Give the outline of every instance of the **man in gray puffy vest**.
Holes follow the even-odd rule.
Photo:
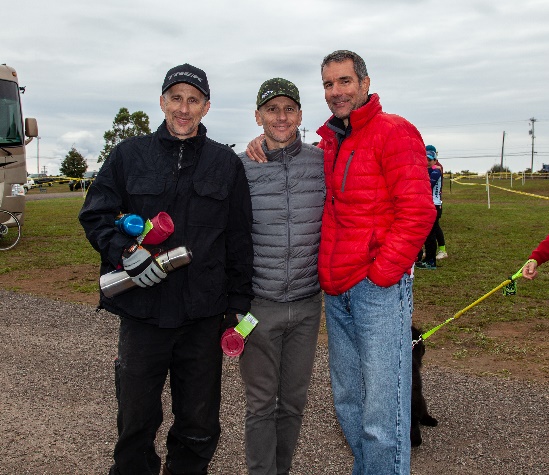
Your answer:
[[[299,130],[302,118],[299,91],[293,83],[281,78],[274,78],[263,83],[259,89],[255,114],[257,123],[264,131],[263,149],[269,162],[261,163],[250,160],[245,153],[240,154],[249,183],[253,212],[253,226],[252,230],[254,253],[253,290],[255,297],[250,311],[260,322],[250,335],[240,360],[240,370],[245,385],[247,404],[245,428],[246,458],[249,474],[254,475],[288,474],[301,426],[313,365],[320,323],[322,303],[317,271],[317,262],[322,213],[325,196],[322,150],[302,142]]]

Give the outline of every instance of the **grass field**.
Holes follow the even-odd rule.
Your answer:
[[[497,180],[491,182],[489,208],[485,183],[478,180],[461,180],[462,184],[446,183],[443,194],[443,214],[440,222],[444,231],[449,258],[439,261],[440,267],[435,271],[416,270],[415,299],[417,307],[433,307],[433,315],[439,314],[449,317],[487,293],[521,268],[534,248],[549,234],[549,224],[547,218],[549,211],[549,180],[526,180],[525,184],[514,182],[511,189],[509,181]],[[542,266],[539,278],[532,282],[519,278],[517,295],[504,297],[501,291],[491,296],[467,312],[459,324],[481,326],[487,322],[520,320],[532,317],[547,318],[547,284],[549,280],[549,267],[545,273]]]
[[[485,183],[480,179],[467,179],[460,182],[445,181],[443,196],[444,204],[441,225],[444,230],[449,257],[439,262],[437,271],[416,270],[414,297],[416,313],[421,315],[421,325],[425,331],[444,321],[491,290],[517,271],[527,259],[531,251],[549,232],[549,180],[537,179],[514,183],[511,193],[510,182],[496,179],[491,184],[489,209]],[[8,276],[12,273],[20,278],[25,269],[42,269],[48,273],[63,275],[61,271],[68,267],[85,269],[86,275],[72,285],[73,292],[97,294],[97,270],[99,262],[98,254],[89,245],[77,220],[77,215],[83,201],[81,193],[76,192],[70,198],[27,201],[23,239],[13,250],[0,253],[0,275]],[[442,330],[428,342],[432,345],[442,345],[446,341],[461,338],[468,333],[478,348],[490,345],[482,330],[487,326],[499,322],[523,322],[529,320],[540,322],[536,327],[540,332],[549,329],[548,303],[549,263],[546,268],[541,267],[539,278],[532,282],[519,278],[517,296],[505,296],[499,291],[474,307]],[[47,192],[65,191],[66,185],[58,185],[60,189],[50,188]],[[15,278],[7,288],[20,290]]]

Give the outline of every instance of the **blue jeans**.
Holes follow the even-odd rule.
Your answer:
[[[366,278],[343,294],[336,296],[325,295],[325,306],[329,345],[330,371],[336,414],[354,456],[353,475],[409,475],[410,469],[411,374],[411,343],[412,279],[405,274],[400,282],[388,288],[378,287]]]

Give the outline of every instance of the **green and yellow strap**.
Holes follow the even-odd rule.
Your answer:
[[[478,299],[449,318],[445,321],[432,329],[422,334],[417,340],[413,340],[412,344],[412,348],[421,341],[424,341],[441,328],[459,317],[494,293],[503,288],[503,295],[516,295],[516,281],[522,274],[522,269],[530,260],[529,260],[513,275],[493,289]]]

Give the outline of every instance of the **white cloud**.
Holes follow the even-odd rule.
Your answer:
[[[365,57],[372,83],[372,92],[379,92],[384,109],[408,118],[419,128],[426,142],[434,143],[452,170],[470,169],[482,171],[499,162],[503,130],[507,132],[505,147],[509,152],[508,166],[517,171],[530,166],[529,117],[536,117],[536,170],[544,161],[549,162],[549,68],[545,59],[549,43],[549,5],[543,0],[527,0],[523,2],[465,0],[457,3],[428,0],[386,2],[379,0],[302,1],[282,0],[273,5],[248,0],[187,2],[116,1],[48,2],[30,0],[25,3],[24,29],[17,21],[3,25],[2,60],[16,68],[27,91],[23,98],[24,114],[38,117],[40,134],[40,153],[55,166],[71,144],[95,157],[103,147],[103,136],[120,107],[147,112],[154,130],[162,120],[158,99],[164,74],[172,65],[189,62],[207,71],[212,91],[212,108],[204,121],[212,138],[223,143],[236,143],[239,151],[259,130],[252,117],[258,86],[269,77],[280,76],[293,80],[301,91],[307,142],[317,139],[314,132],[330,115],[323,99],[319,66],[323,56],[336,49],[351,49]],[[19,5],[13,2],[3,10],[6,15],[19,15]],[[29,171],[34,171],[34,147],[29,145]]]

